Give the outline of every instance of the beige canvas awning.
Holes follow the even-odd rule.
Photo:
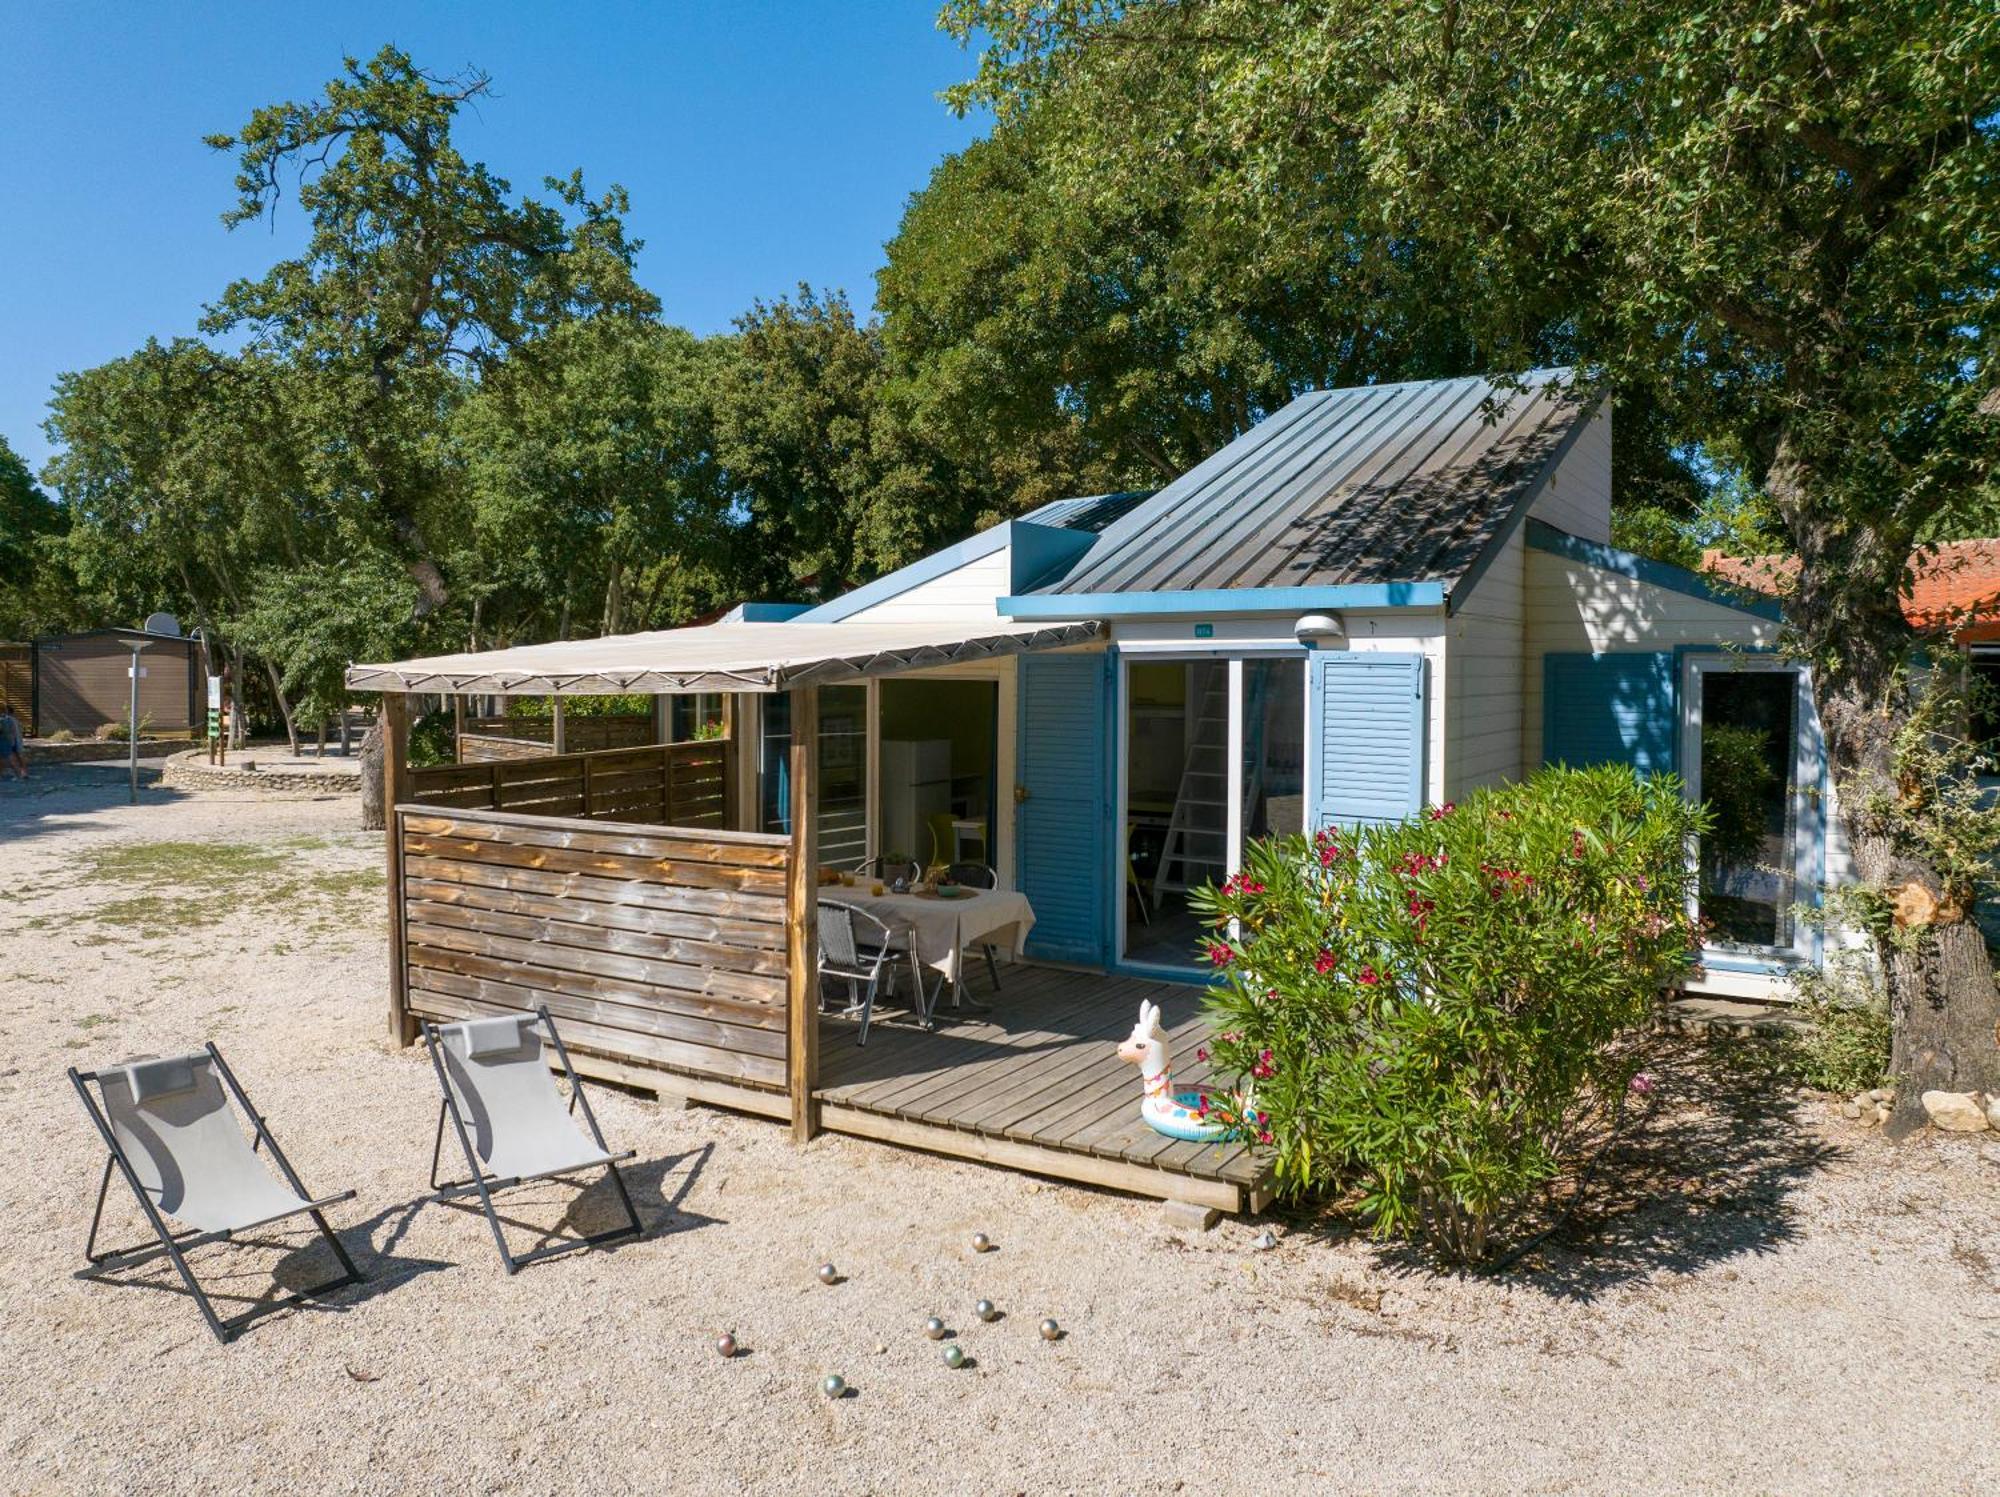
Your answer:
[[[482,693],[569,696],[716,691],[770,692],[1086,643],[1102,634],[1102,624],[1092,621],[1027,624],[992,618],[955,621],[724,622],[695,627],[352,666],[346,671],[346,684],[354,690],[417,693]]]

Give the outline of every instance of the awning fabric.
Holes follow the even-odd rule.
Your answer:
[[[1085,643],[1101,635],[1102,625],[1093,621],[1020,624],[993,618],[954,620],[727,623],[585,640],[573,640],[348,668],[346,685],[361,691],[520,694],[568,696],[715,691],[771,692]]]

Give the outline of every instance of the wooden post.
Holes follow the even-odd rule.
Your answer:
[[[552,719],[552,750],[557,757],[566,754],[566,717],[563,699],[559,696],[551,697]]]
[[[410,798],[408,697],[399,692],[384,692],[381,697],[385,841],[390,944],[390,998],[389,1029],[392,1042],[407,1047],[417,1039],[417,1026],[407,1010],[407,961],[403,875],[402,830],[398,807]]]
[[[451,698],[454,716],[454,762],[463,764],[462,744],[465,728],[465,698],[459,694],[454,694]]]
[[[790,692],[790,842],[787,890],[788,1031],[788,1078],[793,1138],[798,1142],[809,1141],[819,1130],[819,1106],[814,1094],[817,1083],[819,986],[817,936],[817,872],[816,803],[817,695],[812,687]]]

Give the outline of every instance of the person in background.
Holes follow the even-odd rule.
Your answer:
[[[0,702],[0,771],[12,771],[22,782],[28,778],[23,749],[25,735],[10,703]]]

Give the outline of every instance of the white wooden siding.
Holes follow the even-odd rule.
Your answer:
[[[1611,540],[1611,493],[1612,418],[1608,401],[1602,404],[1553,472],[1546,487],[1530,507],[1530,516],[1580,538],[1606,543]]]
[[[996,599],[1009,594],[1011,578],[1010,551],[1005,546],[854,613],[851,619],[878,621],[921,621],[970,618],[997,619]]]
[[[1529,770],[1541,764],[1543,658],[1550,652],[1606,653],[1623,650],[1664,650],[1686,645],[1768,647],[1776,643],[1778,623],[1724,605],[1614,573],[1555,554],[1528,548],[1525,557],[1525,651],[1522,699],[1522,765]]]
[[[1476,787],[1518,778],[1522,775],[1523,716],[1525,543],[1519,530],[1509,539],[1454,616],[1445,643],[1445,693],[1451,702],[1445,715],[1443,797],[1455,801]]]

